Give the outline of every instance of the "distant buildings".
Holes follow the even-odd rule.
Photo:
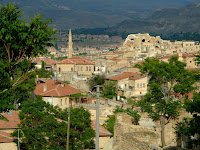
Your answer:
[[[143,76],[139,73],[123,72],[125,73],[123,73],[109,77],[108,80],[115,81],[117,81],[117,85],[119,89],[119,92],[124,96],[128,98],[128,97],[132,97],[143,96],[147,93],[147,88],[148,80],[147,76]]]

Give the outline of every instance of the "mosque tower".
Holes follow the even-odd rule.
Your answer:
[[[71,58],[72,57],[73,47],[72,49],[73,42],[72,41],[72,37],[71,28],[69,31],[69,35],[68,48],[68,58]]]

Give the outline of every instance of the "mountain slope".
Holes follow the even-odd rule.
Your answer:
[[[168,7],[174,7],[181,6],[197,0],[180,0],[176,1],[172,0],[150,0],[152,1],[143,0],[137,1],[139,0],[4,0],[0,2],[3,5],[10,1],[14,3],[24,10],[24,18],[28,19],[29,16],[33,16],[33,14],[40,13],[46,17],[44,18],[53,18],[52,24],[55,28],[60,29],[65,29],[69,27],[76,28],[88,28],[103,27],[112,26],[123,21],[127,19],[137,19],[142,20],[146,18],[156,10]]]
[[[143,21],[129,20],[125,20],[114,27],[111,29],[115,31],[134,32],[139,32],[143,33],[145,32],[161,34],[162,33],[185,32],[196,32],[200,33],[200,6],[200,2],[197,2],[178,8],[163,9],[159,11],[156,11],[154,14]]]

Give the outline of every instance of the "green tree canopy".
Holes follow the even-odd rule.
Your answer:
[[[0,71],[0,112],[9,110],[14,108],[13,104],[17,103],[26,96],[26,93],[33,90],[35,85],[34,86],[34,81],[33,76],[30,71],[33,67],[32,62],[32,58],[36,57],[36,56],[45,54],[47,52],[45,49],[46,46],[51,46],[52,44],[50,43],[52,40],[51,36],[56,32],[51,28],[48,27],[48,23],[52,20],[43,20],[41,15],[37,15],[30,18],[30,23],[26,22],[25,20],[21,20],[22,15],[22,11],[16,6],[10,3],[0,8],[0,66],[1,64]],[[29,86],[25,85],[30,82]],[[25,92],[25,95],[21,94]]]
[[[200,137],[198,136],[200,133],[200,127],[199,129],[200,123],[200,115],[199,117],[200,109],[199,111],[200,103],[200,93],[194,93],[192,100],[186,99],[185,102],[184,106],[187,112],[189,112],[194,116],[191,118],[184,118],[183,121],[178,123],[176,127],[177,136],[181,139],[185,139],[182,137],[186,136],[188,140],[186,142],[185,140],[187,148],[191,148],[196,147],[194,146],[200,147]]]
[[[61,110],[58,106],[54,106],[49,104],[42,100],[42,97],[38,96],[34,101],[27,101],[22,104],[22,108],[19,115],[21,121],[19,127],[21,128],[20,132],[21,138],[21,146],[26,149],[56,150],[62,150],[66,148],[68,115],[67,109]],[[70,150],[83,149],[90,148],[94,148],[94,143],[93,139],[95,135],[91,125],[90,113],[82,107],[80,108],[71,108],[70,134],[70,140],[69,142]],[[17,136],[17,131],[12,135]]]
[[[103,85],[105,81],[106,78],[105,75],[101,74],[96,74],[98,75],[94,75],[87,81],[89,82],[87,82],[91,90],[97,85]]]
[[[178,57],[172,57],[169,61],[168,63],[163,61],[159,61],[158,59],[151,59],[147,58],[142,64],[143,65],[137,65],[141,72],[146,74],[150,77],[148,85],[149,89],[149,90],[144,99],[145,104],[145,109],[149,114],[149,116],[155,120],[160,120],[161,130],[161,138],[162,146],[165,146],[165,139],[164,132],[165,126],[171,119],[175,119],[179,114],[178,108],[180,108],[180,100],[178,100],[176,96],[177,94],[182,95],[186,94],[194,89],[193,85],[195,81],[193,74],[189,71],[184,68],[186,65],[185,63],[178,61]]]
[[[103,86],[103,94],[102,92],[103,96],[104,96],[108,98],[112,98],[113,96],[117,96],[117,90],[118,90],[117,86],[117,82],[115,81],[106,81]]]

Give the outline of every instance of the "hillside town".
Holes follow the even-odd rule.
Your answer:
[[[199,102],[200,98],[199,94],[200,50],[200,45],[199,41],[175,41],[165,40],[158,36],[152,36],[148,33],[143,33],[129,34],[124,40],[120,36],[96,35],[73,35],[71,28],[67,34],[66,38],[57,39],[56,46],[48,41],[43,42],[41,47],[34,38],[27,42],[31,36],[23,35],[19,34],[21,41],[25,41],[23,46],[21,47],[15,45],[14,48],[18,48],[17,55],[10,45],[18,44],[11,39],[7,45],[0,43],[5,51],[0,58],[5,61],[0,61],[2,76],[0,79],[2,82],[0,94],[1,101],[0,130],[0,150],[39,149],[61,149],[74,150],[78,149],[115,150],[199,150]],[[89,46],[80,46],[75,42],[84,39],[98,41],[106,41],[106,43]],[[39,40],[46,40],[46,33],[49,33],[49,37],[53,35],[54,30],[44,31],[42,25],[40,33]],[[44,46],[47,52],[41,51]],[[33,28],[33,35],[37,37],[35,33]],[[5,34],[2,30],[0,34]],[[58,44],[61,40],[63,44]],[[11,86],[6,84],[11,82]]]

